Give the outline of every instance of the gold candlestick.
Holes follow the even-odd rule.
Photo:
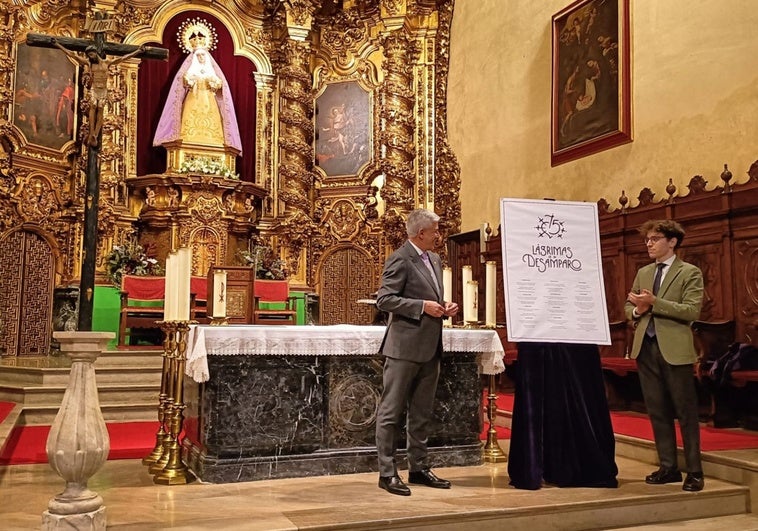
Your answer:
[[[485,461],[490,463],[507,462],[507,456],[500,447],[498,441],[495,427],[496,407],[496,400],[497,396],[495,392],[495,375],[491,374],[489,379],[488,400],[488,418],[489,428],[487,434],[487,441],[483,449]]]
[[[162,356],[163,360],[161,386],[159,396],[158,415],[159,427],[156,436],[156,443],[151,453],[142,460],[142,465],[153,465],[162,457],[165,438],[167,434],[164,429],[166,408],[169,396],[168,391],[170,368],[170,357],[173,350],[172,344],[175,339],[174,335],[170,328],[171,323],[166,321],[158,322],[164,334],[164,339],[163,344],[164,350]]]
[[[181,459],[181,447],[179,438],[182,431],[183,419],[183,411],[185,407],[183,400],[183,384],[186,359],[187,341],[190,324],[197,324],[193,321],[179,321],[176,323],[177,329],[176,352],[174,358],[174,377],[172,415],[170,422],[170,431],[168,447],[168,458],[165,466],[154,478],[154,483],[165,485],[185,484],[193,481],[194,477]]]

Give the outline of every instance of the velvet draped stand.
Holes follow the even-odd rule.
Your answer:
[[[562,487],[617,487],[617,467],[615,463],[615,441],[604,387],[598,347],[594,345],[579,345],[536,343],[519,343],[515,380],[515,395],[508,469],[511,484],[517,488],[535,490],[540,488],[543,482]]]

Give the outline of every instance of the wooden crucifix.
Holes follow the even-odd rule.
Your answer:
[[[105,41],[105,33],[113,29],[116,20],[108,18],[102,13],[96,13],[95,18],[87,20],[87,30],[93,35],[93,39],[61,37],[32,33],[27,34],[26,43],[31,46],[61,49],[67,55],[79,63],[89,75],[88,97],[90,106],[89,113],[88,157],[87,161],[86,194],[84,207],[83,257],[81,271],[77,330],[91,332],[94,296],[95,270],[98,235],[98,210],[100,175],[99,158],[102,136],[103,110],[108,97],[108,72],[109,66],[133,57],[138,58],[167,60],[169,51],[163,48],[127,45]]]

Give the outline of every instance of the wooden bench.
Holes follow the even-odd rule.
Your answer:
[[[135,345],[141,342],[156,345],[162,344],[163,335],[157,322],[162,321],[164,312],[163,301],[165,297],[165,276],[146,276],[124,275],[122,279],[121,302],[119,321],[118,346]],[[204,321],[207,286],[206,277],[191,277],[190,319]]]

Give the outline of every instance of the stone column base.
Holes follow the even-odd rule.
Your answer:
[[[89,531],[104,531],[106,528],[106,507],[102,506],[95,511],[85,513],[66,515],[53,514],[48,511],[43,512],[42,517],[42,531],[60,531],[64,530]]]

